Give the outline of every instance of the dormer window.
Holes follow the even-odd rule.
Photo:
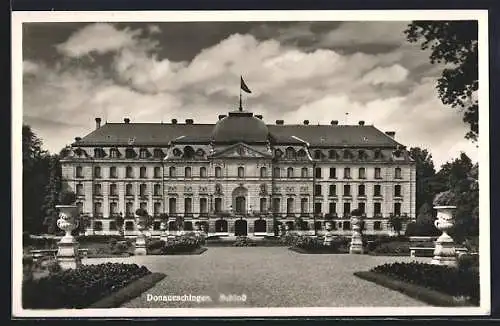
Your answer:
[[[329,150],[328,155],[329,155],[329,159],[337,159],[337,152],[334,150]]]
[[[343,153],[343,159],[350,159],[352,157],[352,153],[348,150],[344,150]]]
[[[111,148],[110,151],[110,157],[113,158],[118,158],[120,157],[120,153],[118,149],[116,148]]]
[[[296,154],[294,149],[292,147],[288,147],[286,150],[286,157],[287,159],[291,159],[295,158],[295,154]]]
[[[149,151],[145,148],[141,148],[139,152],[139,156],[141,159],[148,158],[149,156]]]
[[[374,154],[374,158],[377,159],[381,159],[382,157],[382,153],[380,149],[376,149]]]
[[[162,158],[164,157],[164,153],[162,149],[158,148],[156,148],[155,150],[154,148],[153,154],[154,158]]]
[[[133,148],[127,148],[125,151],[125,157],[128,158],[134,158],[136,157],[136,153]]]
[[[367,157],[367,155],[365,151],[363,150],[359,150],[358,153],[358,158],[361,160],[365,160]]]
[[[94,157],[97,158],[103,158],[105,157],[105,153],[103,149],[101,148],[95,148],[94,151]]]
[[[300,158],[305,158],[307,155],[305,150],[304,149],[300,149],[297,153],[297,156]]]
[[[322,157],[322,152],[319,150],[315,150],[314,153],[314,159],[321,159]]]

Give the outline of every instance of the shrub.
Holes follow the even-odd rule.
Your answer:
[[[398,262],[396,263],[380,265],[372,269],[371,272],[381,273],[394,278],[413,284],[419,285],[457,297],[463,296],[467,298],[474,304],[479,304],[479,272],[474,269],[464,269],[438,265],[434,265],[415,262],[409,263],[402,263]]]
[[[233,244],[233,246],[237,247],[241,247],[256,246],[256,243],[245,236],[238,236],[236,240]]]
[[[404,242],[408,242],[409,244],[409,238],[406,236],[389,236],[385,235],[383,236],[378,236],[372,241],[367,243],[367,248],[365,248],[369,251],[374,251],[375,249],[383,244],[393,242],[400,242],[398,243]]]
[[[85,236],[78,236],[77,238],[78,242],[83,243],[108,243],[108,244],[114,239],[118,241],[124,239],[122,236],[118,235],[89,235]]]
[[[383,254],[409,254],[410,252],[410,243],[408,242],[394,241],[393,242],[389,242],[381,244],[373,249],[374,250],[370,250],[374,253]]]
[[[424,223],[418,223],[412,222],[407,224],[407,227],[405,232],[405,236],[409,237],[410,236],[438,236],[442,233],[432,224]]]
[[[479,269],[479,255],[461,254],[463,255],[459,255],[457,260],[459,269],[465,270],[474,269],[472,268]]]
[[[62,271],[62,267],[60,265],[57,261],[52,261],[52,262],[48,264],[47,268],[50,274],[56,274]]]
[[[162,255],[169,254],[184,253],[191,252],[196,249],[201,247],[202,238],[197,236],[192,236],[182,235],[178,236],[174,239],[169,240],[165,242],[161,240],[155,240],[151,242],[148,246],[147,244],[148,252],[153,255],[157,255],[162,254]]]
[[[83,265],[75,269],[64,270],[58,273],[36,280],[23,281],[22,292],[23,309],[49,309],[72,308],[85,308],[104,297],[131,283],[133,281],[151,273],[145,266],[140,267],[136,264],[105,263],[107,264],[89,265]],[[41,293],[49,294],[51,295],[40,295]]]
[[[150,250],[154,250],[163,248],[165,245],[165,241],[161,240],[150,240],[152,241],[148,241],[147,248],[148,252]]]

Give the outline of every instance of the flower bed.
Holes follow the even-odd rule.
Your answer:
[[[372,269],[371,272],[382,274],[386,276],[412,284],[421,286],[430,289],[441,292],[454,297],[462,297],[474,304],[479,305],[479,273],[478,269],[470,267],[462,268],[454,268],[445,266],[428,264],[415,262],[409,263],[402,263],[398,262],[396,263],[380,265]]]
[[[252,240],[245,236],[238,236],[235,241],[232,245],[236,247],[244,247],[255,246],[257,245],[255,241]]]
[[[320,237],[313,237],[301,235],[293,234],[285,235],[282,240],[285,244],[289,245],[291,250],[301,253],[344,253],[348,252],[348,248],[349,240],[343,237],[334,236],[329,246],[324,246],[324,239]]]
[[[174,238],[174,239],[166,241],[160,240],[155,240],[151,241],[147,244],[147,248],[148,254],[155,255],[171,255],[189,253],[200,253],[204,251],[200,251],[202,241],[201,237],[190,235],[182,235]]]
[[[71,308],[85,308],[136,280],[152,273],[144,266],[139,266],[135,264],[107,263],[106,264],[90,265],[83,265],[76,269],[70,269],[61,271],[39,279],[26,280],[23,282],[22,295],[23,307],[26,309],[48,309]]]

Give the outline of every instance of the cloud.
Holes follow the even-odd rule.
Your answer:
[[[374,85],[384,84],[399,83],[403,81],[408,77],[409,71],[405,68],[398,64],[396,64],[389,67],[377,67],[366,74],[362,78],[365,82],[370,83]]]

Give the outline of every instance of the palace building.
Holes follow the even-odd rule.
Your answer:
[[[220,116],[215,124],[197,124],[191,118],[182,123],[173,118],[170,123],[133,123],[126,117],[123,123],[101,123],[101,118],[96,118],[96,128],[83,138],[77,137],[61,158],[64,184],[76,193],[80,212],[90,218],[86,233],[97,234],[118,233],[115,217],[121,213],[125,220],[124,227],[125,235],[134,235],[136,231],[134,214],[138,208],[144,208],[156,219],[151,229],[153,235],[160,235],[161,221],[166,221],[169,230],[174,231],[178,220],[182,216],[185,231],[204,223],[209,235],[242,235],[255,236],[274,235],[276,223],[289,224],[292,228],[313,231],[322,229],[325,220],[332,220],[337,234],[350,234],[350,212],[358,207],[364,215],[364,229],[366,234],[387,234],[393,232],[389,219],[393,216],[401,216],[408,222],[415,219],[415,201],[416,177],[415,164],[405,147],[395,140],[395,132],[383,132],[361,120],[357,125],[341,125],[334,119],[330,125],[311,125],[307,120],[300,124],[289,124],[281,119],[267,125],[261,117],[241,108]]]

